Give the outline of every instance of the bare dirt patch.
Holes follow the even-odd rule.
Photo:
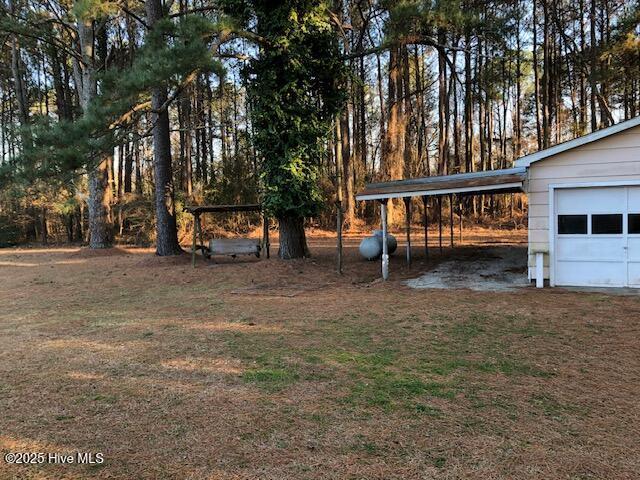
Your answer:
[[[529,285],[526,269],[527,261],[527,251],[525,246],[504,246],[472,251],[468,251],[464,254],[457,255],[455,259],[442,262],[418,278],[408,280],[406,284],[411,288],[424,289],[428,288],[439,289],[468,289],[478,291],[512,291]]]
[[[312,258],[298,261],[224,261],[191,269],[188,254],[168,260],[155,257],[152,250],[124,249],[125,254],[91,256],[77,249],[0,249],[0,451],[104,452],[106,460],[102,466],[10,466],[0,461],[0,478],[146,478],[181,479],[506,478],[637,478],[640,462],[637,450],[639,382],[640,301],[638,297],[527,288],[513,292],[407,288],[403,282],[446,261],[494,242],[521,243],[527,232],[487,232],[482,230],[465,232],[466,246],[439,253],[433,244],[429,260],[417,245],[412,269],[404,267],[402,243],[391,264],[391,282],[379,282],[379,263],[357,259],[358,236],[348,236],[344,276],[334,273],[333,240],[328,236],[311,237]],[[305,290],[294,296],[233,294],[256,286]]]

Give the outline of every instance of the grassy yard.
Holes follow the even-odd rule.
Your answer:
[[[4,452],[103,452],[103,465],[49,465],[9,466],[0,459],[0,478],[177,478],[181,479],[308,478],[522,478],[610,479],[638,478],[640,455],[638,448],[640,376],[640,297],[529,288],[513,293],[409,289],[401,283],[436,263],[419,258],[410,273],[401,266],[401,253],[392,263],[392,281],[377,283],[378,265],[355,259],[356,238],[350,239],[345,276],[334,275],[330,239],[316,238],[311,243],[314,258],[294,262],[241,260],[190,269],[189,258],[158,259],[148,250],[124,249],[96,252],[71,248],[0,250],[0,451]]]

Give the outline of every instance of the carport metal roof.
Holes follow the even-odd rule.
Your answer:
[[[356,200],[381,200],[393,198],[403,198],[417,196],[431,196],[446,195],[454,193],[459,194],[472,194],[476,192],[489,193],[505,193],[522,191],[526,176],[526,167],[521,167],[507,169],[438,176],[434,176],[403,180],[367,184],[364,189],[356,196]]]

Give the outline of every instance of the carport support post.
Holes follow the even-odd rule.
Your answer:
[[[459,194],[458,198],[459,202],[458,204],[459,218],[459,243],[462,244],[463,238],[463,207],[462,200]]]
[[[201,220],[199,215],[197,218],[197,225],[198,233],[200,241],[202,248],[203,258],[205,258],[209,259],[208,250],[205,250],[204,234]]]
[[[422,196],[423,206],[423,222],[424,226],[425,246],[425,255],[427,259],[429,255],[428,242],[428,196]]]
[[[453,194],[449,194],[450,217],[450,245],[452,249],[454,246],[454,224],[453,219],[454,221],[453,202]]]
[[[380,200],[381,206],[381,212],[382,234],[382,248],[383,246],[382,255],[382,274],[383,280],[387,280],[389,275],[389,260],[387,240],[387,199]]]
[[[439,246],[440,254],[442,254],[442,197],[438,195],[438,199],[439,219]]]
[[[196,245],[199,227],[199,218],[198,214],[194,213],[193,215],[194,219],[193,233],[192,248],[192,268],[195,268],[196,256]]]
[[[411,214],[411,197],[405,197],[404,199],[406,214],[406,235],[407,239],[406,252],[406,260],[409,267],[411,266],[411,241],[410,236]]]

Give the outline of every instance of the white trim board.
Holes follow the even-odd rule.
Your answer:
[[[640,125],[640,115],[629,120],[621,122],[611,126],[554,146],[520,158],[515,161],[514,167],[528,167],[533,163],[572,149],[585,145],[621,132]]]
[[[568,188],[578,188],[601,187],[631,186],[640,185],[640,180],[613,180],[612,181],[608,181],[580,182],[573,182],[575,183],[568,182],[552,184],[548,185],[549,189]]]

